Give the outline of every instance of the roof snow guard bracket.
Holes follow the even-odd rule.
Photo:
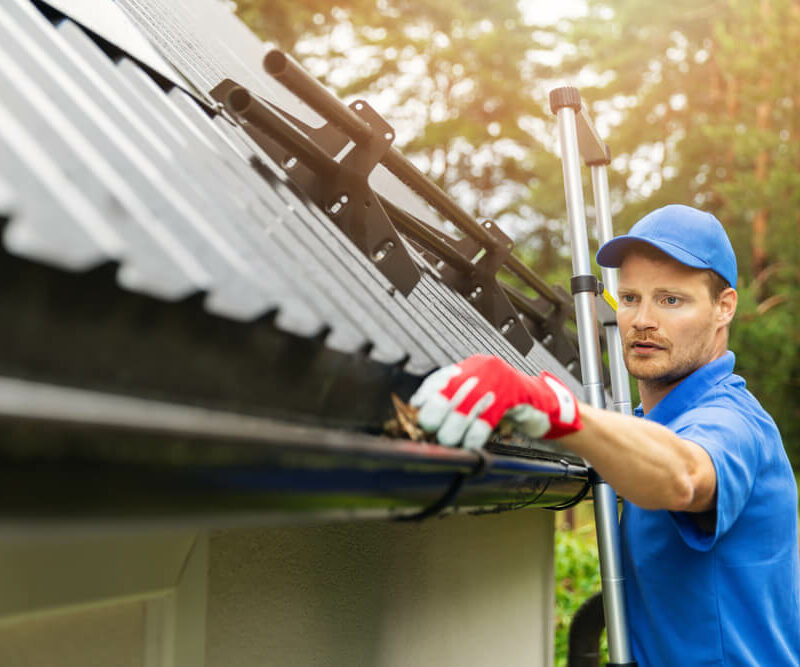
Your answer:
[[[316,202],[374,265],[387,277],[394,287],[407,296],[420,278],[419,269],[410,257],[395,225],[413,245],[420,245],[438,258],[432,263],[440,268],[443,281],[463,295],[523,355],[533,347],[533,340],[496,278],[498,269],[509,262],[522,269],[530,286],[532,273],[511,255],[513,241],[492,221],[477,222],[391,146],[395,133],[389,124],[362,99],[345,106],[289,56],[275,49],[264,56],[264,70],[327,121],[322,127],[312,127],[281,108],[254,95],[231,79],[225,79],[210,92],[306,195]],[[374,193],[368,183],[369,175],[379,162],[466,235],[462,240],[443,235]],[[540,292],[550,292],[546,285],[534,275],[533,285]],[[254,168],[268,172],[258,158],[253,159]]]
[[[487,248],[469,236],[453,242],[452,245],[465,256],[472,259],[473,272],[466,273],[448,265],[441,270],[443,281],[458,291],[513,345],[524,355],[533,345],[533,339],[520,320],[518,313],[506,295],[496,278],[496,274],[509,257],[513,248],[513,241],[491,220],[485,220],[480,224],[495,241],[493,247]]]
[[[359,100],[346,107],[337,99],[327,108],[334,109],[330,119],[321,128],[313,128],[260,99],[231,80],[226,79],[211,91],[248,133],[282,168],[296,186],[314,201],[391,283],[401,294],[408,295],[419,280],[420,273],[377,196],[368,184],[369,175],[386,154],[395,136],[392,127],[364,101]],[[341,121],[342,108],[353,116],[344,116],[351,125],[356,119],[358,131],[354,132]]]

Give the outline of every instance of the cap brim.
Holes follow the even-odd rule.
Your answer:
[[[624,235],[612,239],[601,247],[596,256],[597,265],[610,268],[619,268],[627,253],[632,247],[644,243],[657,249],[681,263],[694,268],[705,269],[711,268],[707,262],[684,250],[667,242],[648,239],[630,235]]]

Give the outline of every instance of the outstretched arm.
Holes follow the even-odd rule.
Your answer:
[[[418,421],[424,430],[436,433],[438,441],[449,446],[482,447],[502,417],[506,417],[517,423],[520,430],[533,437],[555,438],[561,440],[565,447],[589,461],[599,474],[624,497],[643,508],[701,512],[714,508],[716,485],[715,470],[710,457],[702,447],[682,438],[659,424],[579,403],[566,386],[551,375],[544,373],[539,377],[526,376],[496,357],[476,356],[437,371],[429,377],[411,399],[411,404],[419,408]]]
[[[596,408],[580,403],[579,408],[584,429],[560,438],[565,447],[589,461],[598,473],[623,497],[645,509],[665,509],[674,511],[703,512],[714,508],[716,487],[716,473],[710,457],[704,449],[695,443],[681,438],[667,428],[657,423]]]

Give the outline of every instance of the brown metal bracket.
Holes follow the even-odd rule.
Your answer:
[[[471,237],[466,237],[453,243],[454,247],[471,260],[474,272],[468,273],[448,266],[442,269],[443,280],[458,291],[513,345],[524,355],[533,347],[533,339],[521,321],[519,315],[496,278],[497,272],[506,262],[513,248],[513,241],[491,220],[486,220],[481,223],[484,229],[494,239],[494,247],[488,250]]]
[[[419,271],[378,198],[369,185],[368,176],[386,154],[394,138],[394,130],[364,100],[357,100],[350,105],[351,110],[371,128],[371,134],[367,140],[354,143],[334,123],[327,123],[318,129],[307,126],[277,110],[227,78],[210,92],[213,97],[223,103],[228,111],[269,156],[279,164],[299,190],[317,204],[391,283],[393,287],[405,295],[409,294],[420,278]],[[291,126],[300,125],[303,133]]]
[[[272,50],[264,59],[265,70],[327,121],[320,129],[309,126],[287,112],[252,94],[227,79],[210,92],[281,167],[294,183],[322,209],[403,294],[409,294],[420,277],[419,270],[407,251],[405,242],[422,252],[440,272],[445,283],[460,293],[523,355],[532,348],[534,338],[526,327],[528,321],[518,303],[508,295],[508,287],[499,284],[495,276],[500,267],[505,267],[534,289],[548,302],[535,310],[537,325],[533,335],[539,339],[551,332],[550,346],[559,335],[552,325],[563,326],[562,312],[569,313],[570,297],[557,292],[512,254],[513,241],[492,221],[477,222],[391,146],[395,132],[364,100],[345,106],[286,54]],[[369,174],[379,162],[466,235],[460,240],[426,224],[372,191],[368,184]],[[560,356],[572,357],[565,349]],[[557,314],[555,323],[550,315]]]

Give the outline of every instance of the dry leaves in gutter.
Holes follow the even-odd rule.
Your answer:
[[[419,426],[417,420],[418,409],[404,402],[396,394],[392,393],[391,397],[395,412],[395,416],[384,423],[384,434],[390,437],[409,439],[416,442],[436,442],[435,434],[425,433]],[[509,420],[502,420],[491,438],[491,442],[497,444],[510,444],[514,437],[513,423]]]
[[[406,438],[416,442],[435,442],[435,438],[434,434],[426,434],[419,426],[417,422],[417,417],[418,409],[402,401],[396,394],[392,393],[391,397],[395,412],[395,417],[388,420],[384,423],[384,434],[396,438]]]

